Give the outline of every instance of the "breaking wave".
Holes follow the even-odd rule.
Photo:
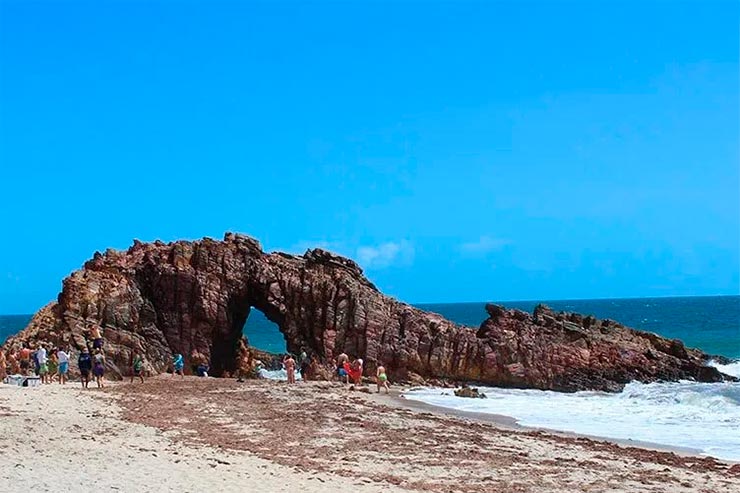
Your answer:
[[[452,389],[429,388],[412,390],[403,394],[406,398],[452,409],[510,416],[523,426],[538,427],[615,439],[633,440],[675,447],[688,448],[704,454],[727,460],[740,460],[740,383],[700,383],[683,381],[675,383],[630,383],[619,393],[587,391],[572,393],[480,387],[488,399],[475,399],[455,397]],[[738,374],[738,362],[728,365],[714,365],[727,374]]]

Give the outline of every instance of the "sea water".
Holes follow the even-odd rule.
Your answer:
[[[487,399],[458,398],[450,389],[420,389],[405,393],[406,398],[452,409],[510,416],[522,425],[610,438],[646,442],[667,446],[690,448],[700,453],[723,459],[740,461],[740,383],[702,383],[684,381],[673,383],[629,383],[621,393],[588,392],[562,393],[547,391],[506,389],[481,387]],[[710,297],[603,300],[554,301],[545,303],[556,310],[571,311],[617,320],[625,325],[683,340],[687,346],[699,348],[711,354],[740,359],[740,296]],[[473,326],[477,325],[473,313],[474,304],[427,305],[423,308],[441,313],[458,322]],[[728,364],[710,363],[724,373],[740,377],[740,360]],[[503,305],[531,312],[536,302],[516,302]]]
[[[573,393],[479,387],[487,399],[477,399],[455,397],[452,389],[425,388],[412,390],[404,393],[405,398],[456,410],[511,416],[521,425],[616,439],[631,440],[692,449],[697,452],[723,459],[740,461],[740,383],[701,383],[682,381],[673,383],[630,383],[619,393],[585,391]],[[734,372],[740,370],[735,363]],[[725,366],[724,371],[732,370]]]
[[[541,302],[546,304],[556,311],[574,312],[617,321],[629,327],[657,333],[665,337],[681,339],[688,347],[697,347],[708,353],[740,359],[740,296],[715,296],[705,297],[642,298],[620,299],[533,301],[505,302],[499,303],[508,308],[517,308],[531,313],[536,305]],[[487,316],[483,303],[457,303],[455,304],[432,304],[418,305],[423,309],[440,313],[450,320],[477,328]]]
[[[260,378],[274,380],[287,381],[287,370],[283,369],[277,370],[272,370],[260,369],[259,374]],[[302,378],[300,371],[295,371],[295,375],[296,381],[301,380]]]

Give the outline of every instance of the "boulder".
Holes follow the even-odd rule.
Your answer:
[[[486,394],[479,392],[478,388],[467,387],[464,387],[454,390],[454,395],[458,397],[471,398],[486,398]]]

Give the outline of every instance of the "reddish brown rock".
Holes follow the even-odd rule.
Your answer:
[[[533,315],[492,305],[487,306],[489,317],[477,331],[389,298],[378,291],[355,262],[316,248],[301,256],[263,252],[257,240],[227,232],[223,241],[209,240],[143,244],[137,241],[127,250],[98,253],[64,281],[58,300],[39,311],[24,331],[8,340],[3,349],[8,352],[26,343],[44,342],[73,347],[73,353],[85,346],[88,327],[95,322],[103,328],[109,373],[118,376],[128,374],[127,366],[132,349],[142,349],[153,373],[166,371],[171,365],[173,352],[185,355],[187,372],[200,360],[209,361],[212,375],[236,374],[253,365],[242,343],[242,328],[253,306],[262,311],[284,333],[289,351],[296,353],[304,346],[326,364],[342,352],[365,359],[366,372],[372,374],[378,362],[383,362],[393,380],[403,380],[413,374],[445,380],[472,381],[497,385],[573,391],[583,389],[616,390],[631,380],[649,381],[693,378],[702,381],[719,381],[724,377],[715,369],[704,366],[707,355],[656,335],[629,329],[616,323],[573,314],[556,313],[540,305]]]
[[[470,387],[463,387],[454,390],[454,395],[458,397],[473,398],[483,398],[483,399],[487,398],[485,394],[480,392],[477,388]]]
[[[317,359],[312,359],[306,369],[305,374],[302,374],[302,378],[306,380],[330,380],[334,378],[334,368],[329,365],[323,364]]]

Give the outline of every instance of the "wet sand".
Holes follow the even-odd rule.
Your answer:
[[[740,468],[709,458],[696,457],[523,428],[478,417],[456,415],[402,404],[397,397],[351,392],[343,385],[324,382],[305,382],[295,385],[261,380],[238,383],[233,380],[161,377],[139,384],[117,384],[102,391],[65,388],[18,389],[0,385],[0,439],[6,443],[0,461],[0,484],[8,484],[11,492],[26,488],[59,491],[59,477],[70,490],[85,486],[122,491],[288,491],[299,487],[306,492],[349,488],[355,491],[523,492],[622,491],[649,492],[703,492],[740,491]]]

